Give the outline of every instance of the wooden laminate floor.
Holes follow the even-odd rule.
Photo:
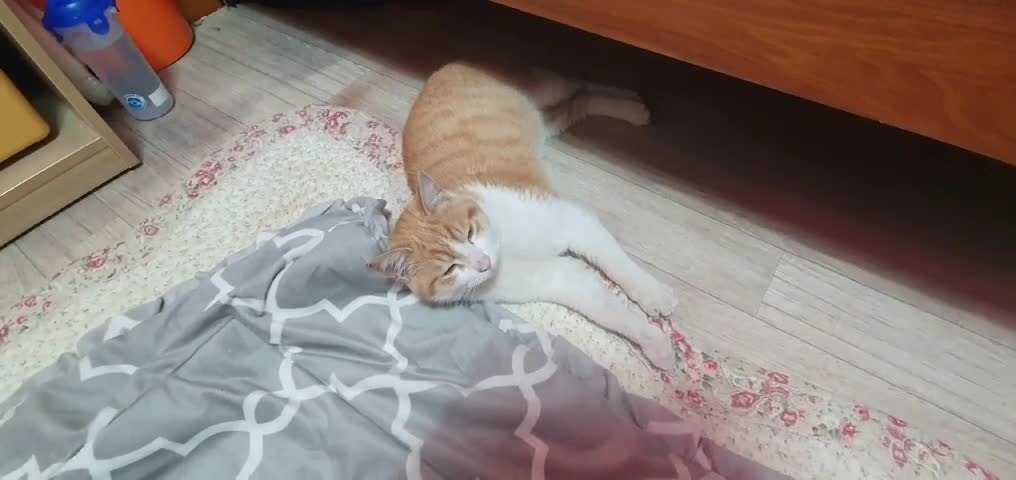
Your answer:
[[[679,324],[701,344],[810,380],[843,399],[891,411],[982,459],[998,473],[1016,473],[1016,211],[1016,169],[883,126],[480,1],[414,1],[373,8],[281,12],[247,6],[218,12],[198,26],[195,48],[164,75],[178,98],[174,112],[156,122],[138,123],[112,111],[113,125],[145,162],[0,250],[0,301],[44,284],[70,262],[129,234],[165,193],[180,184],[206,153],[244,127],[283,110],[314,103],[336,103],[363,109],[399,127],[426,74],[444,62],[461,58],[495,58],[552,67],[565,73],[642,91],[654,112],[654,127],[640,130],[593,119],[553,143],[547,158],[561,193],[593,208],[630,251],[680,294]]]

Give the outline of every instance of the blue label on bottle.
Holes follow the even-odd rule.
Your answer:
[[[146,102],[145,98],[139,95],[133,94],[129,94],[124,96],[124,103],[130,110],[135,112],[143,110],[146,106]]]

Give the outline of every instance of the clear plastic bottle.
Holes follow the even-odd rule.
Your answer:
[[[161,117],[170,111],[174,105],[174,99],[123,28],[116,15],[117,10],[113,0],[48,0],[43,24],[84,63],[91,69],[128,111],[131,115],[140,120],[150,120]]]

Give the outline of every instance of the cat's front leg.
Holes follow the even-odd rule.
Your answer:
[[[642,313],[629,308],[625,301],[610,290],[598,273],[582,260],[570,257],[544,257],[540,258],[504,258],[496,276],[488,286],[480,291],[480,299],[503,303],[524,303],[544,301],[561,305],[578,312],[603,328],[617,333],[639,345],[648,360],[659,369],[670,370],[674,364],[674,354],[671,340],[663,331],[647,319]]]
[[[561,200],[563,214],[555,234],[558,238],[560,247],[585,259],[600,270],[623,289],[626,294],[650,316],[662,315],[667,316],[673,313],[678,303],[671,287],[659,281],[633,261],[612,235],[592,213],[572,203]]]

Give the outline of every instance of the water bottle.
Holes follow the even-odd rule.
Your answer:
[[[123,28],[116,15],[117,8],[114,0],[48,0],[42,24],[90,68],[132,115],[139,120],[150,120],[161,117],[171,110],[174,104],[174,99]]]

